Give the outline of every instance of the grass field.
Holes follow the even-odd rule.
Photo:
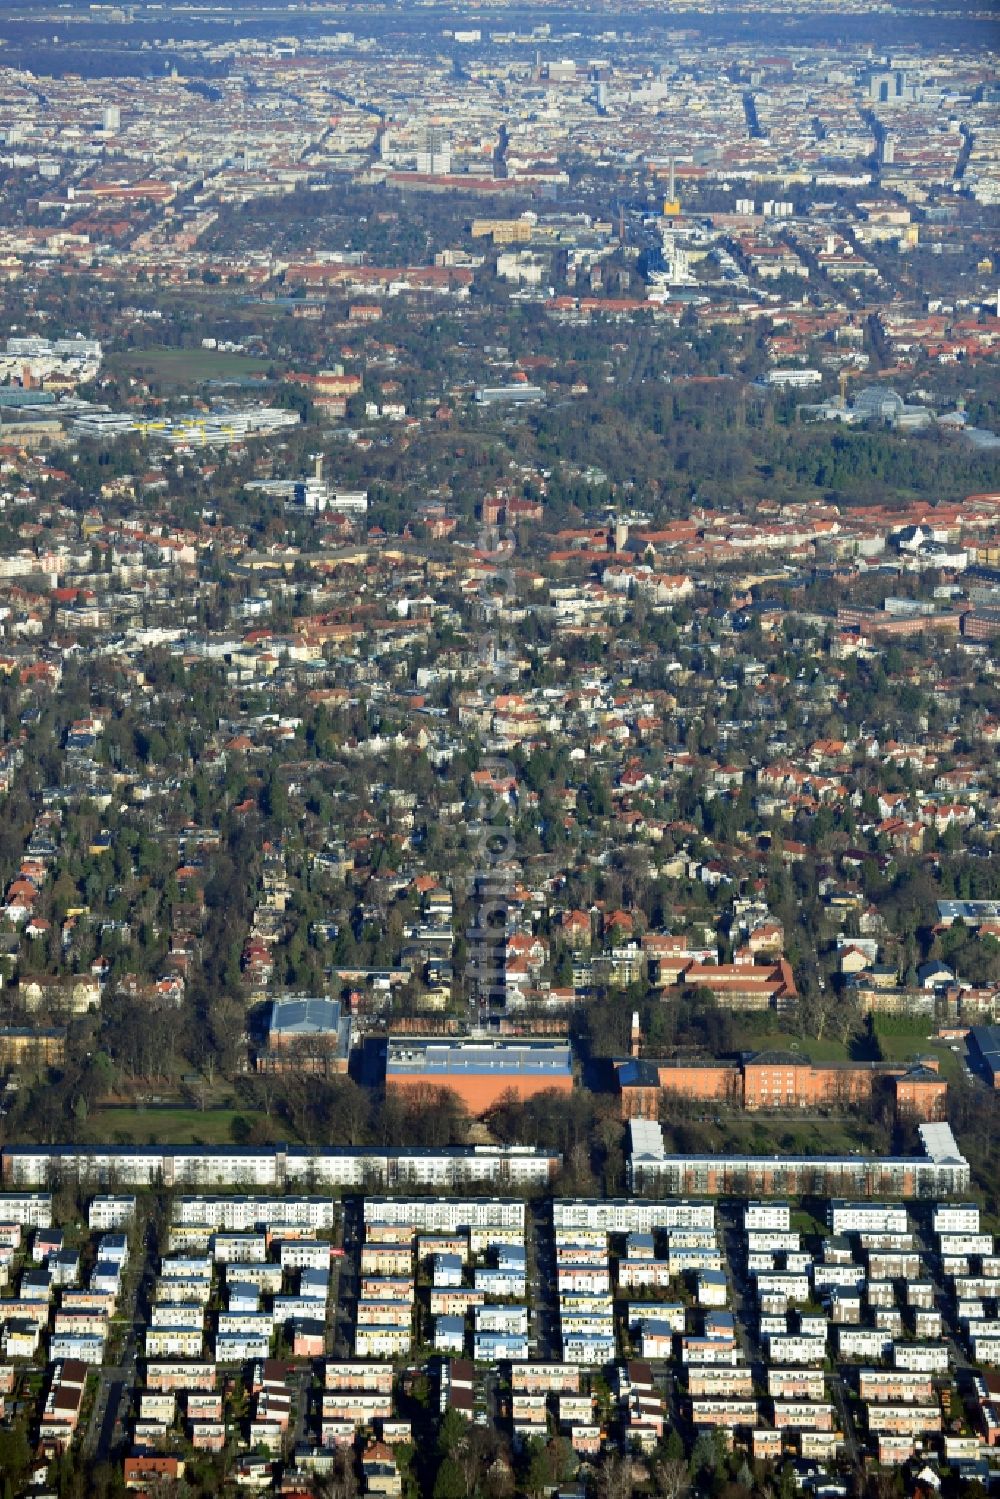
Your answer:
[[[676,1133],[677,1138],[666,1140],[668,1149],[701,1151],[714,1154],[781,1155],[834,1154],[847,1155],[867,1148],[871,1132],[861,1117],[806,1119],[796,1117],[763,1118],[732,1113],[720,1115],[719,1122],[679,1122],[675,1127],[665,1125],[665,1137]]]
[[[830,1231],[824,1220],[816,1217],[804,1208],[797,1207],[792,1210],[790,1217],[791,1229],[804,1235],[823,1237]]]
[[[790,1051],[817,1062],[833,1062],[850,1060],[849,1047],[833,1037],[826,1036],[821,1039],[802,1036],[782,1028],[779,1017],[775,1015],[751,1021],[746,1019],[733,1021],[733,1046],[739,1050],[775,1050]]]
[[[944,1053],[952,1056],[948,1048],[932,1042],[928,1036],[906,1035],[889,1035],[878,1033],[878,1045],[884,1060],[894,1062],[910,1061],[922,1054],[936,1055],[944,1066]]]
[[[265,1117],[252,1111],[229,1109],[200,1109],[184,1107],[135,1108],[111,1107],[96,1111],[87,1121],[87,1136],[94,1143],[106,1141],[142,1144],[191,1144],[220,1145],[233,1143],[232,1124],[238,1118],[246,1120],[248,1124],[266,1124]]]
[[[950,1047],[926,1035],[889,1035],[878,1032],[878,1043],[883,1061],[894,1063],[913,1063],[918,1056],[926,1055],[938,1059],[940,1075],[951,1084],[959,1079],[962,1064],[959,1056],[951,1051]]]
[[[852,1121],[826,1118],[813,1120],[779,1119],[760,1120],[726,1119],[722,1132],[724,1136],[721,1148],[755,1153],[792,1154],[847,1154],[863,1146],[864,1130],[854,1128]]]
[[[197,348],[153,348],[142,350],[134,350],[111,356],[107,362],[115,373],[140,374],[164,384],[183,386],[202,383],[214,379],[235,379],[261,377],[267,372],[268,364],[247,356]]]

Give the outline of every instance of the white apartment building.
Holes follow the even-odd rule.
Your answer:
[[[275,1297],[272,1306],[273,1321],[275,1326],[283,1326],[295,1319],[321,1319],[325,1316],[326,1304],[325,1299],[321,1301],[314,1298],[292,1295]]]
[[[826,1355],[826,1339],[810,1337],[789,1333],[771,1334],[767,1336],[768,1357],[773,1363],[797,1365],[822,1365]]]
[[[526,1279],[523,1271],[509,1270],[491,1266],[476,1267],[474,1274],[474,1287],[487,1295],[512,1296],[521,1296],[525,1295]]]
[[[896,1342],[892,1346],[892,1356],[894,1365],[898,1369],[939,1373],[947,1372],[950,1365],[950,1354],[948,1345],[943,1342],[918,1343]]]
[[[52,1194],[47,1192],[1,1192],[0,1197],[0,1223],[14,1223],[24,1227],[47,1228],[52,1227]]]
[[[103,1186],[151,1186],[161,1182],[168,1187],[198,1187],[227,1186],[280,1191],[294,1184],[307,1188],[312,1183],[327,1188],[359,1188],[374,1179],[390,1185],[438,1186],[451,1189],[468,1182],[544,1186],[561,1163],[558,1155],[526,1146],[489,1146],[451,1147],[436,1151],[423,1149],[332,1148],[313,1150],[306,1147],[230,1147],[50,1146],[14,1145],[3,1149],[3,1181],[14,1186],[39,1186],[55,1178]]]
[[[76,1359],[90,1365],[99,1365],[103,1362],[105,1341],[102,1336],[95,1334],[71,1334],[53,1336],[49,1344],[49,1358],[51,1362]]]
[[[955,1256],[992,1256],[994,1249],[994,1239],[992,1234],[970,1232],[966,1231],[939,1235],[939,1251],[942,1257]]]
[[[215,1351],[217,1362],[224,1364],[240,1363],[255,1359],[266,1359],[270,1354],[270,1339],[267,1335],[236,1331],[217,1335],[215,1342]]]
[[[205,1309],[203,1305],[196,1303],[164,1303],[151,1306],[149,1325],[154,1328],[183,1328],[200,1331],[204,1328]]]
[[[474,1334],[473,1355],[476,1362],[494,1363],[498,1360],[515,1359],[526,1359],[528,1354],[528,1340],[526,1336],[512,1333],[492,1332],[485,1331]]]
[[[933,1232],[938,1235],[947,1234],[978,1233],[980,1229],[980,1210],[978,1205],[973,1203],[937,1203],[934,1208],[932,1220]]]
[[[230,1265],[258,1262],[264,1262],[267,1258],[267,1242],[264,1234],[250,1233],[219,1233],[214,1236],[210,1246],[213,1259],[218,1263]]]
[[[776,1231],[787,1234],[790,1230],[790,1208],[787,1202],[764,1202],[759,1201],[746,1203],[743,1214],[743,1230],[748,1234],[759,1231]]]
[[[330,1247],[327,1242],[310,1239],[286,1239],[279,1242],[279,1259],[282,1269],[306,1268],[329,1271],[330,1263]]]
[[[586,1366],[603,1365],[611,1361],[615,1355],[615,1340],[612,1332],[572,1332],[562,1334],[562,1346],[564,1359],[571,1364]]]
[[[91,1231],[106,1231],[127,1229],[135,1216],[137,1204],[135,1197],[130,1195],[105,1195],[96,1197],[90,1202],[88,1210],[88,1225]]]
[[[875,1359],[880,1360],[889,1356],[892,1349],[892,1339],[890,1334],[882,1329],[842,1325],[837,1328],[837,1346],[840,1357],[844,1359],[859,1360]]]
[[[853,1264],[813,1264],[812,1273],[813,1287],[817,1294],[838,1287],[848,1290],[855,1290],[865,1287],[866,1275],[863,1267]]]
[[[843,1200],[835,1200],[830,1204],[829,1213],[830,1226],[834,1235],[866,1232],[881,1233],[885,1232],[904,1233],[908,1230],[907,1211],[905,1205],[870,1202],[850,1202]]]
[[[555,1230],[594,1229],[609,1233],[649,1233],[659,1229],[686,1228],[694,1227],[715,1230],[715,1208],[712,1202],[681,1200],[650,1201],[626,1199],[599,1200],[564,1199],[553,1202],[553,1222]],[[631,1125],[634,1134],[635,1123],[645,1122],[632,1120]]]
[[[334,1228],[339,1208],[335,1200],[328,1197],[306,1196],[188,1196],[176,1199],[172,1216],[173,1224],[209,1225],[215,1231],[245,1232],[252,1229],[294,1227],[327,1232]]]
[[[809,1300],[810,1292],[809,1277],[804,1274],[792,1274],[781,1272],[763,1272],[756,1275],[756,1286],[758,1295],[762,1301],[766,1298],[779,1299],[786,1303],[803,1303]]]
[[[766,1251],[771,1252],[794,1252],[800,1249],[800,1234],[791,1231],[774,1229],[753,1229],[746,1233],[746,1245],[748,1252]]]
[[[734,1342],[708,1337],[688,1335],[681,1338],[681,1362],[686,1365],[704,1365],[709,1364],[734,1366],[739,1363],[739,1351]]]
[[[364,1205],[364,1224],[406,1225],[420,1230],[453,1231],[459,1228],[496,1229],[515,1230],[523,1241],[525,1225],[525,1202],[516,1199],[476,1198],[464,1200],[450,1197],[402,1198],[378,1198],[366,1197]]]
[[[497,1333],[526,1335],[528,1331],[529,1319],[527,1307],[522,1305],[486,1304],[475,1309],[475,1333]]]

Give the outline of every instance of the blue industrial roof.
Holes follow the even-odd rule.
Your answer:
[[[972,1026],[971,1034],[977,1049],[982,1058],[994,1072],[1000,1072],[1000,1026],[994,1025]]]
[[[390,1039],[386,1067],[387,1076],[412,1074],[461,1075],[543,1075],[555,1077],[572,1076],[572,1053],[568,1044],[543,1042],[482,1042],[433,1040],[424,1042],[407,1038],[403,1040]]]
[[[938,913],[941,921],[951,923],[960,919],[967,925],[977,925],[984,921],[1000,920],[1000,901],[988,899],[972,900],[944,899],[937,902]]]
[[[8,408],[21,408],[55,404],[55,393],[40,390],[6,386],[0,388],[0,406]]]
[[[335,1032],[339,1029],[341,1018],[341,1009],[339,1001],[324,997],[295,997],[277,998],[272,1004],[269,1029],[272,1034],[279,1033],[285,1035],[316,1035]]]

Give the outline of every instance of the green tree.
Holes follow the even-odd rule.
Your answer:
[[[468,1435],[470,1423],[455,1409],[449,1409],[443,1417],[439,1425],[437,1445],[439,1454],[444,1458],[452,1457]]]
[[[452,1457],[446,1457],[440,1463],[434,1483],[433,1491],[433,1499],[466,1499],[465,1481],[462,1469],[458,1462]]]
[[[25,1430],[21,1425],[0,1431],[0,1471],[11,1483],[12,1488],[19,1488],[26,1474],[31,1461],[31,1451]]]

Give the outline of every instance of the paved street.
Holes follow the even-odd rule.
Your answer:
[[[137,1383],[137,1363],[148,1321],[158,1255],[158,1244],[153,1223],[149,1220],[143,1230],[144,1256],[131,1305],[122,1309],[128,1319],[121,1356],[118,1366],[102,1368],[99,1389],[83,1445],[85,1455],[104,1460],[122,1445],[126,1437],[125,1425],[131,1393]]]

